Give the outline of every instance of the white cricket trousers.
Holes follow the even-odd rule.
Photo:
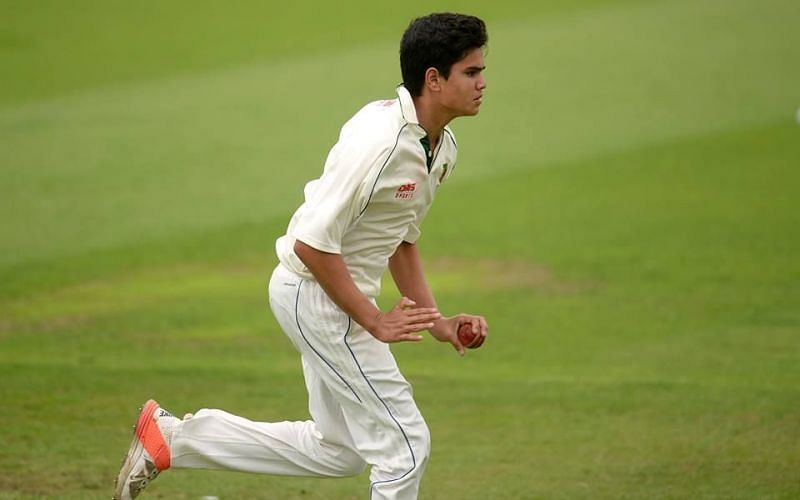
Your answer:
[[[429,430],[413,399],[411,387],[401,374],[387,344],[380,342],[337,307],[315,281],[301,279],[279,264],[271,278],[269,287],[270,305],[276,318],[301,355],[312,420],[274,423],[255,422],[216,409],[203,409],[177,427],[171,439],[172,466],[176,468],[201,468],[296,476],[341,477],[359,474],[367,465],[371,465],[369,499],[415,499],[430,450]]]

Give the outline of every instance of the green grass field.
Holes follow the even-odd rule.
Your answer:
[[[342,123],[367,101],[391,96],[399,77],[397,43],[410,18],[435,10],[461,10],[484,16],[489,25],[488,90],[480,117],[453,123],[460,145],[460,162],[425,223],[420,244],[442,311],[486,314],[492,333],[484,347],[462,359],[434,340],[393,348],[432,430],[433,448],[420,499],[787,499],[800,497],[800,130],[794,115],[800,103],[800,5],[794,0],[633,1],[629,0],[406,2],[388,7],[375,2],[206,5],[202,2],[20,1],[3,1],[0,32],[0,498],[108,498],[139,404],[153,396],[176,413],[216,406],[258,420],[304,419],[308,415],[299,359],[269,313],[265,285],[276,260],[272,245],[301,199],[303,182],[317,175]],[[141,497],[179,499],[365,499],[368,479],[321,480],[170,470]],[[388,280],[380,303],[388,307],[398,296]]]

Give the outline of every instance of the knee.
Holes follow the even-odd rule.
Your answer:
[[[394,445],[381,462],[377,464],[377,473],[373,479],[374,483],[386,482],[402,489],[409,488],[415,490],[418,486],[425,470],[430,453],[431,443],[430,432],[423,420],[412,424],[408,423],[403,426],[404,439],[402,443],[395,440]],[[401,497],[406,498],[406,494]]]
[[[429,429],[423,421],[420,425],[416,426],[414,437],[411,441],[417,460],[423,464],[427,461],[430,454],[431,446],[431,437]]]
[[[430,455],[431,443],[431,437],[429,429],[423,420],[405,428],[407,443],[411,453],[410,459],[410,463],[406,462],[405,467],[410,467],[409,474],[414,475],[421,474],[424,469]]]
[[[364,471],[367,466],[367,464],[361,456],[355,452],[348,449],[343,449],[343,450],[339,457],[339,472],[342,477],[353,476],[358,475]]]

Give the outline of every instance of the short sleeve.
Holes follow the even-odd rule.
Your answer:
[[[414,244],[419,238],[421,234],[421,225],[427,214],[429,207],[428,205],[419,215],[417,219],[410,223],[407,228],[405,236],[403,237],[403,241]]]
[[[421,234],[419,226],[414,222],[409,225],[406,234],[403,238],[403,241],[413,244],[416,243]]]
[[[378,145],[370,145],[368,141],[359,141],[351,137],[340,137],[339,141],[330,151],[321,177],[307,185],[305,196],[305,204],[291,232],[291,236],[320,251],[331,253],[341,253],[342,238],[352,222],[357,218],[360,205],[359,195],[364,182],[383,154],[383,148]]]

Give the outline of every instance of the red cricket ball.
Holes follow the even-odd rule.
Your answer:
[[[460,343],[466,347],[470,348],[474,348],[478,346],[469,347],[472,342],[474,341],[478,334],[473,333],[472,327],[472,323],[462,323],[458,329],[457,335]]]

